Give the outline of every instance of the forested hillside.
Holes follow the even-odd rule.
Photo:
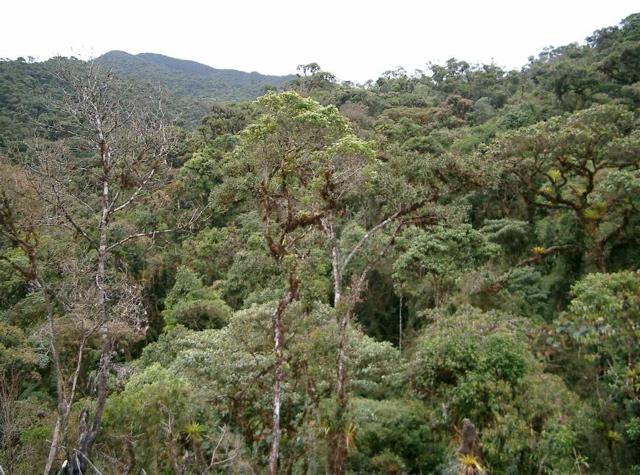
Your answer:
[[[230,69],[216,69],[193,61],[181,60],[158,54],[148,53],[133,55],[120,51],[111,51],[95,59],[96,63],[106,66],[122,77],[161,85],[180,96],[204,99],[213,99],[224,102],[247,100],[253,99],[264,93],[266,88],[275,88],[291,80],[294,76],[283,76],[263,75],[256,72],[249,73]]]
[[[253,101],[223,92],[196,128],[174,120],[188,105],[165,97],[207,97],[219,89],[185,79],[211,73],[205,66],[154,55],[110,54],[115,71],[76,60],[0,62],[0,474],[132,474],[275,473],[292,474],[640,474],[640,13],[593,33],[584,43],[545,49],[516,72],[452,59],[411,75],[399,68],[361,86],[340,82],[315,63],[299,66],[300,75]],[[257,92],[257,84],[246,78],[239,90]]]
[[[112,51],[92,60],[92,63],[117,76],[135,83],[139,89],[148,89],[148,94],[162,97],[167,119],[189,130],[194,128],[216,103],[253,100],[269,89],[274,89],[291,80],[295,76],[271,76],[232,70],[216,69],[196,62],[181,60],[162,55],[149,53],[134,55],[119,51]],[[74,67],[78,59],[58,57],[44,62],[35,62],[33,58],[13,60],[0,60],[0,151],[6,154],[26,149],[25,139],[32,139],[39,133],[51,134],[55,132],[51,126],[60,121],[60,110],[63,106],[59,102],[63,99],[65,91],[59,76],[61,70]]]

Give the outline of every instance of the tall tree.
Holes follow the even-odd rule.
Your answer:
[[[239,145],[228,164],[226,181],[217,193],[217,201],[226,204],[239,199],[257,202],[263,224],[264,234],[269,253],[281,267],[285,282],[283,293],[271,316],[274,356],[274,380],[272,410],[272,438],[269,465],[271,474],[277,473],[280,437],[280,410],[282,385],[284,378],[284,355],[285,333],[281,318],[288,305],[297,298],[299,286],[303,285],[297,270],[300,261],[307,257],[314,228],[320,228],[329,211],[327,203],[322,197],[333,193],[334,182],[325,178],[334,170],[328,164],[334,162],[338,156],[346,157],[365,153],[366,146],[349,134],[346,121],[333,106],[324,107],[312,100],[304,98],[293,92],[269,94],[259,99],[257,104],[263,114],[242,132]],[[345,168],[342,181],[353,179]]]
[[[269,251],[287,270],[288,289],[274,314],[273,325],[276,361],[273,412],[274,425],[271,470],[276,470],[280,391],[282,375],[279,362],[283,336],[280,329],[280,307],[291,300],[292,290],[305,285],[291,270],[291,256],[298,258],[308,253],[311,246],[319,244],[328,251],[327,258],[331,264],[332,298],[339,320],[338,345],[336,359],[336,415],[329,435],[330,447],[328,462],[332,473],[344,473],[346,466],[346,441],[344,437],[348,399],[347,355],[349,327],[372,266],[385,255],[397,232],[408,222],[433,222],[442,212],[438,200],[445,197],[451,199],[462,186],[482,182],[482,172],[464,160],[423,158],[419,167],[406,156],[396,159],[375,160],[372,146],[354,136],[347,121],[333,106],[326,107],[291,92],[267,95],[257,102],[265,113],[241,134],[241,141],[228,166],[226,183],[217,193],[218,199],[229,204],[240,188],[258,200]],[[346,293],[344,288],[349,278],[351,283]]]
[[[532,223],[538,213],[569,213],[576,224],[575,243],[579,260],[586,258],[586,263],[604,271],[606,267],[606,247],[614,237],[618,236],[626,230],[637,209],[631,193],[616,185],[614,178],[624,172],[637,169],[638,165],[637,153],[640,149],[640,135],[635,127],[633,114],[620,105],[599,105],[562,117],[555,117],[545,122],[504,134],[486,152],[487,161],[496,161],[502,168],[507,179],[514,180],[521,186],[519,197],[525,210],[524,217]]]
[[[53,440],[62,439],[67,447],[67,471],[82,473],[86,467],[99,429],[108,392],[107,381],[115,338],[138,335],[144,332],[144,314],[138,289],[126,275],[125,266],[115,258],[116,252],[132,240],[150,238],[188,226],[185,222],[169,227],[165,224],[161,226],[142,214],[156,207],[161,188],[170,178],[167,160],[173,146],[172,132],[164,120],[161,102],[151,95],[146,98],[143,91],[136,91],[106,72],[90,64],[86,67],[64,68],[59,75],[68,86],[63,108],[68,119],[63,132],[67,139],[52,144],[43,143],[29,166],[30,178],[49,224],[70,230],[74,233],[83,256],[76,257],[73,269],[76,279],[67,290],[76,299],[68,304],[67,314],[75,315],[81,331],[77,357],[78,371],[89,340],[95,336],[99,339],[100,355],[93,389],[96,400],[92,410],[86,407],[81,411],[77,440],[73,452],[67,440],[66,420],[61,425],[61,435]],[[58,447],[52,443],[50,461],[56,457]],[[45,473],[52,468],[48,462]]]

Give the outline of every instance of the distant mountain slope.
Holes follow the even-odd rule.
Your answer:
[[[186,128],[193,128],[209,112],[214,103],[252,100],[263,93],[266,86],[280,87],[295,76],[273,76],[230,70],[216,69],[197,62],[177,59],[157,54],[148,53],[133,55],[119,51],[112,51],[96,59],[97,63],[113,70],[116,75],[131,81],[135,87],[144,89],[148,84],[162,86],[165,90],[164,99],[166,115],[177,124]],[[26,151],[25,139],[35,135],[36,124],[53,124],[62,120],[57,102],[62,100],[65,86],[56,74],[61,68],[85,65],[83,60],[59,57],[40,62],[0,59],[0,154],[17,155]]]
[[[249,73],[230,69],[218,69],[192,61],[178,59],[154,53],[145,53],[134,55],[121,51],[111,51],[95,59],[98,64],[110,67],[118,75],[136,80],[162,85],[175,94],[186,97],[227,102],[246,100],[256,98],[264,92],[265,86],[273,86],[277,87],[294,78],[294,76],[277,76],[263,75],[256,72]]]

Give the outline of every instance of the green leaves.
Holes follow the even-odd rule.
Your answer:
[[[396,466],[398,470],[409,470],[414,474],[421,470],[428,474],[434,471],[442,455],[443,448],[437,444],[429,427],[428,413],[425,407],[417,401],[408,399],[396,399],[376,400],[355,398],[352,403],[352,418],[357,429],[355,437],[355,451],[351,458],[351,469],[357,473],[396,473],[383,470]]]
[[[164,471],[170,471],[172,462],[171,457],[159,457],[163,453],[167,454],[176,450],[174,439],[179,438],[182,431],[187,433],[198,408],[198,402],[194,396],[192,386],[184,379],[172,374],[158,364],[153,364],[141,372],[132,376],[121,393],[113,395],[108,399],[104,415],[104,424],[105,436],[112,444],[126,448],[127,457],[135,456],[128,462],[144,469],[160,465]]]
[[[410,272],[417,275],[431,274],[439,276],[447,276],[453,278],[466,270],[476,268],[498,253],[498,246],[487,241],[483,234],[475,230],[469,225],[465,224],[458,227],[447,228],[443,226],[438,226],[425,230],[414,228],[408,231],[409,247],[397,260],[395,266],[396,272]]]
[[[166,327],[171,328],[178,324],[197,330],[208,328],[219,328],[226,324],[231,314],[231,309],[221,298],[216,291],[203,285],[197,275],[186,267],[179,267],[174,286],[167,296],[163,313]]]
[[[19,327],[5,324],[0,320],[0,378],[8,385],[10,381],[9,375],[15,377],[21,373],[29,373],[38,362],[36,351],[29,343],[25,334]]]
[[[414,389],[420,394],[427,394],[432,391],[447,392],[449,385],[457,385],[461,379],[475,373],[481,374],[485,380],[503,380],[516,385],[530,365],[530,357],[526,351],[526,340],[519,330],[520,322],[512,317],[497,312],[485,313],[472,307],[463,307],[453,315],[447,315],[437,310],[431,313],[434,322],[427,326],[418,340],[411,371],[415,378]]]
[[[586,331],[582,337],[587,339],[597,344],[603,343],[616,345],[623,344],[626,338],[633,340],[640,336],[640,303],[637,298],[640,293],[640,276],[635,272],[626,271],[612,274],[590,274],[573,286],[572,291],[574,297],[564,317],[565,321],[575,326],[584,326]]]
[[[572,287],[573,299],[561,319],[558,330],[576,343],[590,365],[598,376],[598,388],[603,392],[598,394],[598,403],[603,404],[606,400],[616,417],[601,415],[603,427],[607,428],[610,433],[615,433],[622,453],[637,446],[637,414],[633,408],[640,394],[640,276],[637,272],[624,271],[610,274],[589,274]]]
[[[413,393],[434,408],[429,425],[434,428],[443,427],[442,437],[448,437],[447,428],[465,418],[472,419],[478,428],[483,458],[493,473],[523,473],[529,466],[544,467],[561,472],[574,464],[579,433],[588,433],[589,429],[583,418],[583,407],[557,376],[544,373],[540,364],[536,361],[526,335],[526,323],[512,316],[498,312],[484,312],[472,307],[461,307],[453,315],[438,309],[430,313],[432,323],[426,326],[417,340],[409,366],[410,386]]]
[[[544,122],[503,134],[484,154],[501,168],[505,185],[512,181],[518,188],[518,196],[529,220],[535,218],[534,214],[566,215],[575,221],[575,240],[577,251],[586,257],[587,264],[602,270],[607,269],[608,247],[628,229],[630,216],[634,214],[633,172],[638,166],[638,132],[633,113],[622,105],[604,104],[581,110],[569,115],[554,117]],[[628,179],[623,187],[614,177],[623,175]],[[587,254],[586,247],[593,247],[593,252]],[[505,199],[512,201],[512,197],[505,195]]]
[[[428,279],[433,289],[435,304],[440,306],[444,301],[445,294],[460,276],[469,271],[475,270],[500,253],[500,247],[496,244],[489,242],[483,233],[473,229],[468,223],[454,227],[436,226],[432,228],[420,229],[415,227],[407,229],[403,236],[406,246],[399,256],[394,264],[394,278],[399,285],[413,293],[424,292],[424,279]]]

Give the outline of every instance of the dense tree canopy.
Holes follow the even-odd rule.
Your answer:
[[[518,72],[452,59],[411,74],[398,68],[362,85],[341,82],[315,62],[299,66],[299,75],[251,102],[217,103],[186,101],[184,91],[210,91],[196,63],[161,63],[152,73],[180,67],[180,83],[164,75],[166,109],[154,88],[83,61],[61,58],[45,62],[0,61],[0,473],[91,473],[482,474],[640,474],[640,13],[616,25],[596,31],[585,43],[545,49]],[[255,92],[256,84],[242,84],[239,90]]]

